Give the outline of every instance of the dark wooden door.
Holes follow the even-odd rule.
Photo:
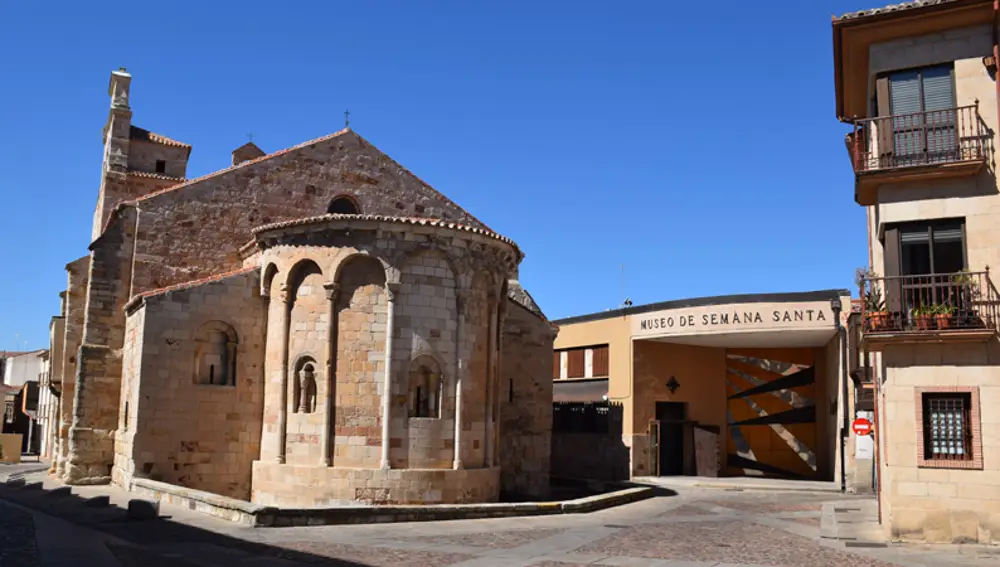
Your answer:
[[[684,474],[684,423],[686,419],[686,404],[681,402],[656,402],[656,417],[660,424],[659,431],[659,476],[666,476],[680,475]]]

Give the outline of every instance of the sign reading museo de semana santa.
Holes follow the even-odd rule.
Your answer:
[[[675,309],[632,315],[632,336],[645,336],[679,334],[704,334],[771,330],[823,328],[834,326],[834,317],[828,302],[790,303],[771,303],[720,305]]]

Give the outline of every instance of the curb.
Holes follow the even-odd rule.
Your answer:
[[[218,495],[147,479],[133,479],[130,492],[153,501],[175,505],[245,525],[257,527],[358,524],[476,519],[545,515],[589,513],[650,498],[656,495],[658,489],[648,486],[635,486],[604,494],[565,501],[506,503],[414,505],[346,506],[323,508],[287,508],[259,505]]]

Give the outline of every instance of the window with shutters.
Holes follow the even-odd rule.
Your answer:
[[[561,375],[561,351],[553,351],[553,379],[560,379]]]
[[[886,287],[886,302],[890,312],[898,312],[902,316],[922,307],[944,305],[959,309],[971,309],[964,289],[956,278],[966,269],[965,222],[960,218],[887,225],[884,236]]]
[[[918,440],[918,463],[921,467],[978,469],[983,467],[979,398],[978,388],[938,387],[934,388],[918,388],[916,393]]]
[[[892,115],[892,148],[896,165],[942,162],[957,159],[958,141],[956,130],[957,118],[952,64],[894,72],[883,78],[888,87],[888,92],[878,88],[888,100],[879,102],[879,115]]]
[[[965,269],[964,219],[933,222],[911,223],[897,225],[899,232],[899,243],[900,275],[943,274],[954,274]]]
[[[567,378],[581,378],[585,377],[585,349],[573,349],[567,351],[567,363],[568,369],[567,374]]]
[[[593,347],[593,364],[592,377],[605,377],[609,375],[609,349],[608,345],[602,345]]]

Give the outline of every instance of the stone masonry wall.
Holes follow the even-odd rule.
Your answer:
[[[499,472],[497,468],[449,470],[401,469],[347,469],[335,467],[315,467],[256,462],[254,466],[254,493],[253,500],[254,504],[293,507],[323,507],[364,504],[381,505],[479,503],[496,501],[499,496]]]
[[[121,408],[118,428],[115,438],[115,454],[112,472],[112,483],[128,489],[135,472],[135,462],[133,458],[134,438],[139,425],[137,417],[140,412],[140,403],[139,390],[144,349],[146,309],[140,308],[129,314],[126,319],[125,338],[122,353],[122,367]]]
[[[129,144],[128,163],[128,170],[150,173],[156,173],[156,161],[161,160],[166,161],[164,175],[179,178],[185,178],[189,149],[185,148],[142,141],[132,139]]]
[[[447,384],[454,384],[457,328],[456,278],[446,258],[437,252],[423,252],[409,257],[401,269],[395,321],[397,331],[394,346],[394,366],[400,379],[393,384],[393,403],[391,427],[391,459],[393,468],[451,468],[454,460],[454,387],[447,388]],[[437,363],[441,372],[441,384],[440,395],[435,394],[440,404],[439,417],[410,417],[411,396],[415,387],[410,385],[411,371],[416,375],[417,370],[409,367],[413,363],[418,363],[421,357],[429,357]]]
[[[213,176],[183,184],[174,189],[140,199],[141,220],[137,236],[134,293],[192,280],[234,269],[241,264],[236,250],[250,239],[251,228],[276,221],[325,214],[330,200],[340,195],[351,195],[360,205],[361,213],[450,219],[473,226],[483,226],[479,221],[418,179],[353,132],[345,131],[258,162],[245,164]]]
[[[115,469],[132,470],[138,476],[241,499],[249,499],[252,462],[258,458],[263,397],[263,339],[264,313],[257,272],[251,271],[148,297],[129,317],[129,328],[139,327],[144,317],[142,337],[136,336],[134,348],[142,355],[134,381],[125,380],[122,390],[123,404],[129,402],[129,419],[121,447],[125,449],[132,431],[132,452],[119,451]],[[198,339],[206,327],[218,328],[220,322],[231,327],[236,335],[236,385],[206,384],[198,382]],[[126,364],[126,377],[132,376],[136,365]]]
[[[69,430],[72,423],[77,367],[77,360],[79,348],[83,335],[90,256],[84,256],[70,263],[66,267],[68,273],[67,289],[65,295],[65,324],[61,365],[62,384],[59,402],[59,409],[55,463],[55,473],[59,478],[64,474],[69,452]]]
[[[314,465],[321,463],[321,446],[323,417],[328,405],[329,394],[326,382],[328,326],[328,301],[325,295],[323,273],[315,263],[306,261],[297,265],[289,287],[289,295],[292,300],[290,307],[289,346],[289,365],[286,455],[286,463]],[[316,386],[315,407],[302,407],[298,385],[299,371],[311,362],[313,366]]]
[[[462,395],[463,423],[462,444],[478,442],[479,459],[460,463],[472,471],[453,477],[486,480],[479,472],[497,469],[484,463],[486,363],[479,365],[482,375],[477,382],[471,375],[477,350],[486,355],[489,331],[486,279],[500,282],[513,258],[508,247],[488,243],[483,236],[427,226],[358,219],[330,219],[316,222],[336,224],[341,230],[325,228],[268,232],[260,259],[272,307],[269,312],[263,447],[261,460],[254,464],[253,501],[289,505],[324,505],[337,501],[363,502],[385,498],[397,502],[467,501],[495,496],[494,485],[466,486],[416,485],[412,473],[436,468],[449,473],[454,465],[454,409],[456,369],[464,372]],[[276,458],[280,449],[281,348],[277,346],[282,336],[280,302],[282,289],[291,295],[296,286],[284,284],[305,261],[322,271],[321,286],[337,290],[335,350],[337,354],[333,412],[334,438],[332,468],[310,455],[306,463],[281,462]],[[441,409],[428,417],[415,417],[414,369],[427,366],[441,371]],[[394,325],[388,448],[382,445],[382,426],[388,298],[392,289]],[[325,310],[317,309],[291,320],[292,329],[315,330]],[[373,469],[380,479],[367,484],[358,474]],[[392,469],[381,470],[382,449],[388,449]],[[287,358],[291,370],[297,350],[293,337]],[[458,322],[459,294],[466,308],[464,321]],[[546,370],[551,363],[551,337],[548,351],[541,354]],[[474,284],[472,276],[480,271],[491,274]],[[286,440],[295,434],[289,428]]]
[[[121,385],[121,349],[124,339],[124,306],[127,301],[130,284],[132,251],[136,218],[134,208],[125,207],[120,209],[102,236],[91,245],[90,267],[83,341],[79,350],[72,424],[69,437],[70,445],[65,481],[72,484],[110,483],[114,457],[114,433],[118,426],[118,414]]]
[[[369,257],[355,257],[340,270],[336,310],[337,314],[335,408],[333,419],[334,435],[333,466],[375,468],[380,466],[382,381],[385,370],[385,347],[387,316],[387,300],[384,269],[378,261]]]
[[[552,409],[552,365],[551,356],[555,334],[549,322],[512,301],[507,302],[507,314],[503,326],[500,387],[500,441],[501,489],[506,493],[541,498],[548,498],[551,451]]]
[[[881,469],[879,481],[883,499],[888,505],[883,510],[883,522],[889,536],[896,541],[939,543],[978,543],[986,545],[1000,543],[1000,416],[994,408],[1000,407],[1000,342],[994,339],[986,343],[924,345],[894,345],[883,352],[885,398],[880,407],[882,428],[878,430]],[[971,449],[972,460],[941,463],[928,462],[923,459],[923,419],[920,389],[935,392],[964,392],[970,394],[969,425],[973,438]]]
[[[495,300],[498,290],[493,291],[494,281],[486,272],[478,271],[472,277],[466,293],[463,313],[464,323],[463,351],[467,353],[468,369],[464,375],[462,393],[463,398],[461,452],[462,465],[469,468],[492,466],[487,451],[487,418],[489,411],[487,405],[491,400],[488,391],[495,354],[490,352],[491,315],[494,309],[490,302]]]

